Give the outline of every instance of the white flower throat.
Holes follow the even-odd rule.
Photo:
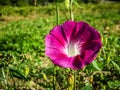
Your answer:
[[[80,53],[79,49],[80,51],[79,46],[76,42],[75,44],[69,43],[71,44],[68,44],[66,48],[66,52],[69,57],[75,56],[79,54],[80,54]]]

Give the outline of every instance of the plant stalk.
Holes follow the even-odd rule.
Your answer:
[[[70,0],[70,1],[69,5],[70,3],[69,8],[70,16],[70,20],[72,20],[73,22],[74,18],[72,8],[73,0]]]
[[[55,0],[56,10],[56,25],[60,24],[59,23],[59,13],[58,4],[58,0]]]
[[[76,90],[76,71],[74,69],[74,90]]]

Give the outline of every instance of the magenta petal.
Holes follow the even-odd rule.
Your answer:
[[[56,39],[59,43],[62,43],[60,44],[64,46],[65,45],[67,41],[64,29],[60,27],[62,26],[60,25],[57,26],[51,30],[50,34],[48,35],[50,35]],[[53,40],[52,38],[51,40]]]
[[[57,38],[58,40],[64,44],[64,43],[69,41],[75,26],[77,23],[72,21],[68,21],[64,23],[64,24],[56,26],[56,27],[51,30],[50,34]]]
[[[77,23],[72,21],[69,21],[65,22],[62,26],[61,24],[61,29],[63,29],[65,33],[66,37],[68,41],[70,40],[72,35],[73,35],[73,31],[74,31],[77,24]]]
[[[63,57],[56,59],[52,59],[53,63],[56,65],[60,66],[64,68],[73,68],[71,62],[71,60],[72,62],[74,58],[67,57],[63,58],[65,57]],[[58,64],[58,62],[59,62],[59,63]]]
[[[71,40],[74,41],[78,41],[82,43],[83,41],[83,43],[88,41],[91,40],[95,40],[100,39],[100,35],[94,28],[90,26],[86,23],[82,21],[80,22],[78,22],[73,32],[72,33]]]
[[[47,55],[52,59],[54,59],[66,56],[63,50],[64,49],[64,45],[63,44],[59,42],[59,40],[55,38],[55,37],[50,34],[46,36],[45,42],[46,48],[45,49],[46,53],[45,51],[46,55]]]
[[[72,63],[73,67],[71,68],[75,69],[79,69],[84,67],[85,65],[80,56],[79,55],[75,57]]]
[[[55,48],[48,47],[47,49],[46,47],[46,52],[47,50],[46,55],[47,55],[52,59],[58,59],[62,57],[63,58],[67,57],[65,56],[67,55],[63,53],[65,52],[60,51],[59,49]]]
[[[84,34],[88,34],[85,32],[88,30],[89,26],[87,23],[80,21],[82,22],[78,22],[76,26],[75,25],[73,32],[72,30],[71,40],[74,41],[85,41],[83,40],[89,37],[86,36],[86,38],[83,37]]]
[[[45,41],[45,42],[46,47],[50,48],[48,47],[53,48],[60,48],[58,49],[64,48],[64,46],[63,42],[60,41],[56,38],[50,34],[51,35],[47,35]]]
[[[79,56],[75,56],[77,57],[68,57],[56,59],[52,60],[54,64],[64,68],[68,68],[77,69],[83,68],[85,66],[83,62],[82,61]],[[59,60],[59,64],[58,62]]]
[[[81,48],[83,49],[82,52],[81,56],[83,61],[84,61],[85,64],[90,64],[94,59],[97,55],[97,54],[102,46],[101,42],[99,41],[90,41],[92,42],[88,42]]]
[[[102,44],[100,38],[100,34],[92,27],[86,23],[82,21],[80,22],[68,21],[63,24],[55,27],[50,31],[50,34],[46,35],[45,42],[46,49],[45,50],[46,55],[51,59],[54,64],[59,66],[65,68],[79,69],[84,67],[85,65],[89,64],[94,60],[97,55],[97,54],[102,46]]]

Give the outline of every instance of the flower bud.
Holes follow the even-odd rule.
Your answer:
[[[27,67],[26,66],[24,73],[25,73],[25,77],[29,74],[29,70],[31,70]]]
[[[65,6],[68,10],[70,6],[70,0],[65,0],[64,2],[65,4]]]
[[[91,76],[89,78],[90,85],[91,84],[93,83],[93,78],[95,77]]]
[[[74,85],[74,75],[70,74],[68,78],[68,84],[70,85]]]

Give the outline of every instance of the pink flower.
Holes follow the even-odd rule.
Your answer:
[[[98,52],[102,46],[101,40],[100,39],[100,35],[94,28],[90,26],[86,23],[82,21],[80,22],[68,21],[60,25],[56,26],[52,29],[48,35],[46,35],[45,42],[46,49],[45,50],[46,55],[51,59],[54,64],[59,66],[65,68],[79,69],[84,67],[85,65],[89,64],[94,60],[97,55]]]

